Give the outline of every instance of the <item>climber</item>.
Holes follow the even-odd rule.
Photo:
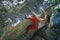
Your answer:
[[[42,10],[44,14],[44,19],[38,16],[37,16],[35,12],[31,10],[31,11],[33,15],[31,16],[27,16],[27,19],[33,21],[33,25],[29,25],[26,30],[26,34],[28,34],[30,30],[38,30],[38,23],[39,21],[43,23],[41,24],[45,24],[47,20],[47,15],[44,9],[42,9]]]

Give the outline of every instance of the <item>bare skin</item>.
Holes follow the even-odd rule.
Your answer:
[[[35,16],[39,22],[40,20],[44,25],[46,23],[47,19],[47,15],[45,11],[46,10],[42,10],[44,14],[44,19],[40,17],[38,17],[34,11],[31,11],[34,16],[35,14]]]

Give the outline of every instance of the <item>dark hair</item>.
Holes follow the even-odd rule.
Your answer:
[[[50,15],[47,15],[47,22],[50,22]]]

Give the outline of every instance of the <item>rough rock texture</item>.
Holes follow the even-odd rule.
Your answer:
[[[16,40],[20,38],[18,37],[21,37],[25,30],[26,30],[27,26],[31,24],[32,22],[28,20],[26,21],[25,21],[19,24],[15,27],[9,26],[4,28],[3,32],[5,33],[1,36],[0,40]]]

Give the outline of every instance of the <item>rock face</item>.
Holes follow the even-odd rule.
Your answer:
[[[3,20],[3,19],[6,18],[7,21],[8,17],[10,18],[12,16],[12,19],[15,22],[15,19],[17,15],[19,17],[19,20],[20,18],[23,18],[23,20],[22,20],[23,22],[20,23],[17,26],[13,27],[13,26],[9,26],[9,25],[4,27],[4,28],[1,29],[0,27],[0,32],[2,30],[1,37],[0,37],[0,40],[25,40],[25,39],[23,39],[23,37],[22,36],[28,26],[31,25],[31,23],[34,23],[31,21],[29,20],[24,21],[25,20],[24,17],[25,17],[25,12],[28,15],[28,14],[30,15],[31,13],[30,10],[25,7],[27,6],[30,7],[32,10],[36,11],[37,13],[40,13],[38,12],[38,8],[40,7],[41,4],[42,4],[42,1],[44,1],[42,0],[42,1],[39,0],[28,0],[24,3],[22,5],[19,5],[19,4],[15,7],[10,9],[6,9],[3,7],[3,8],[0,8],[0,12],[4,12],[7,13],[8,16],[7,16],[7,19],[5,15],[4,18],[2,18],[2,20],[1,20],[3,22],[3,25],[5,20]],[[38,36],[36,38],[39,38],[40,39],[39,37],[41,36]],[[38,40],[38,39],[34,39],[34,40]],[[27,40],[29,40],[28,38]],[[0,22],[2,24],[2,23]],[[0,14],[1,14],[1,13]],[[1,27],[1,26],[0,26]]]
[[[9,26],[4,28],[3,32],[5,33],[1,36],[0,40],[18,40],[19,38],[20,37],[21,37],[25,30],[26,30],[27,26],[31,24],[33,22],[31,21],[27,20],[19,24],[15,27]]]

